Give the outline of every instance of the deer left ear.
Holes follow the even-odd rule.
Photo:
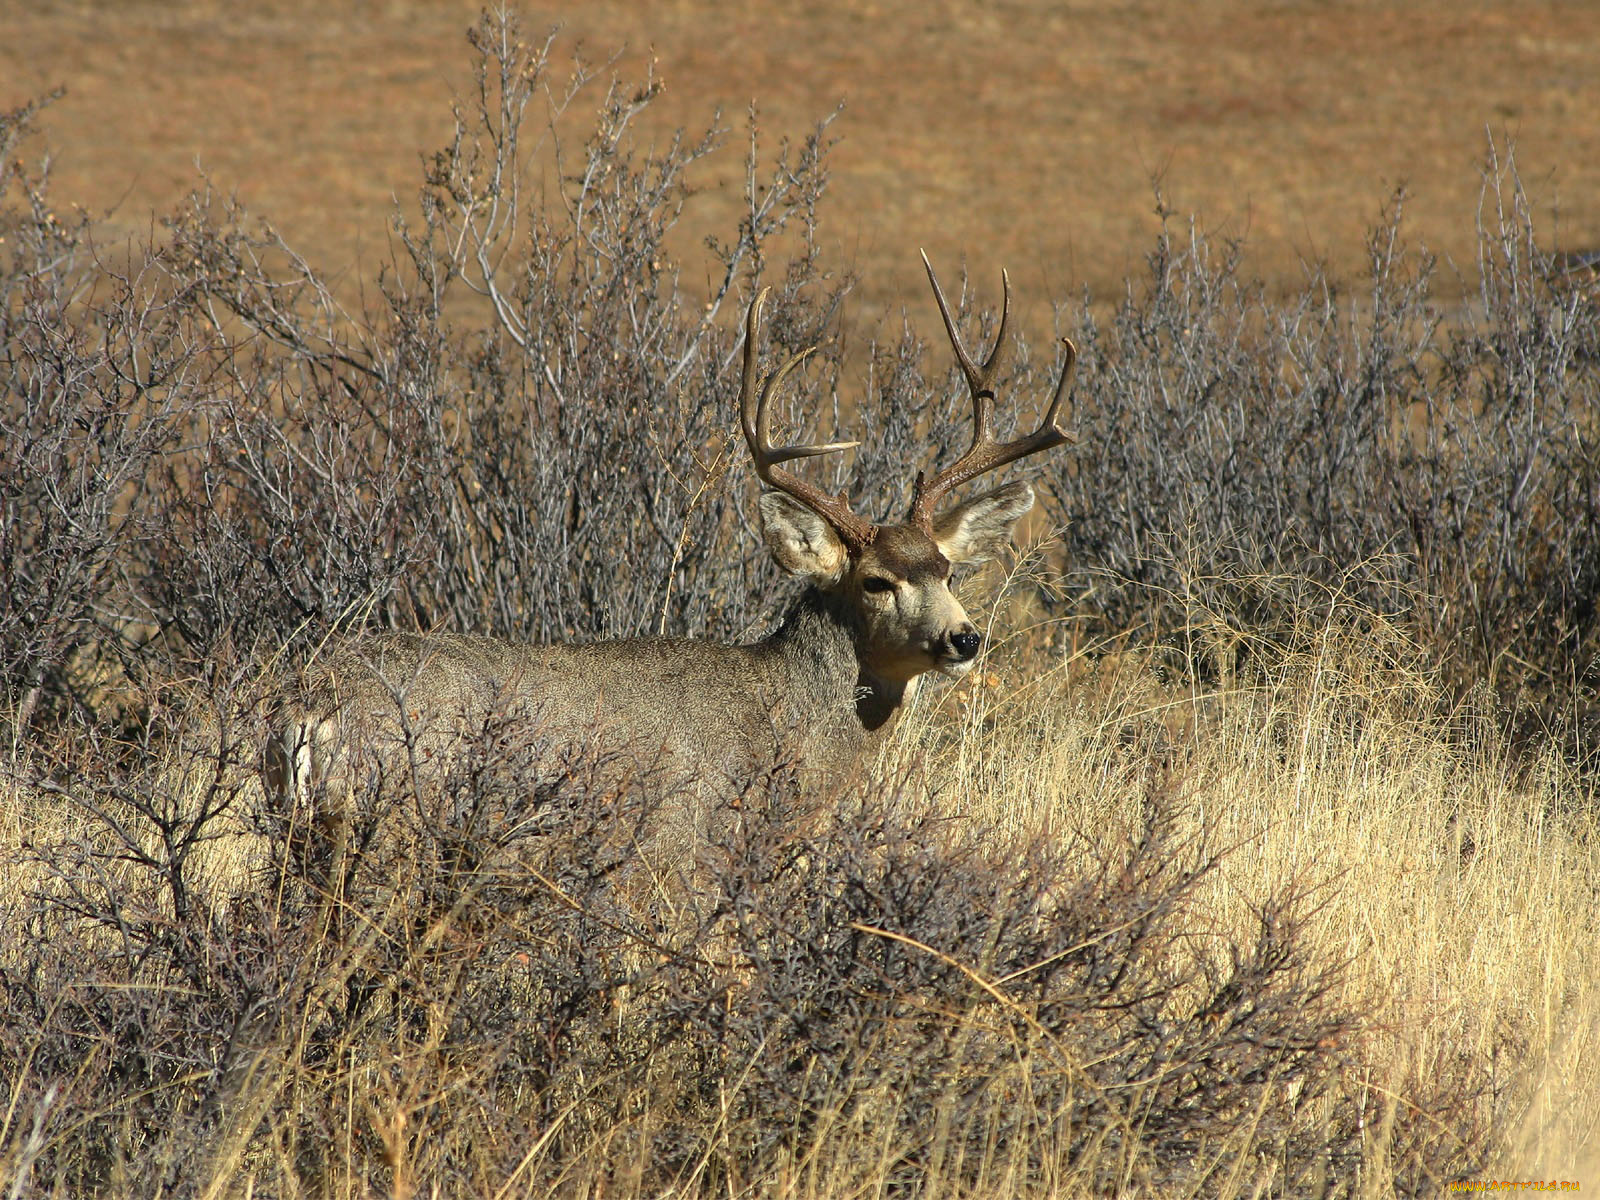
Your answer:
[[[1012,540],[1016,523],[1033,507],[1035,496],[1030,484],[1018,481],[1004,486],[964,502],[938,515],[933,522],[932,535],[942,554],[953,563],[981,562],[994,558]]]

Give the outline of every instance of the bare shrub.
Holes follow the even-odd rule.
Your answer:
[[[580,61],[563,82],[543,45],[524,46],[512,17],[485,18],[473,31],[480,85],[450,144],[427,164],[417,218],[397,221],[397,251],[371,312],[346,313],[317,273],[270,230],[206,191],[171,224],[169,241],[134,252],[134,268],[122,275],[83,252],[86,229],[62,227],[45,204],[43,179],[7,171],[0,184],[25,203],[7,210],[4,556],[9,605],[0,632],[9,708],[20,730],[34,724],[40,696],[67,692],[72,655],[111,644],[159,678],[180,676],[236,642],[277,652],[360,622],[466,629],[532,639],[658,631],[739,634],[774,604],[776,582],[738,513],[732,434],[735,335],[720,318],[724,298],[748,296],[778,243],[796,250],[774,306],[773,353],[824,342],[824,388],[838,370],[823,336],[843,288],[821,274],[814,248],[816,206],[825,185],[826,121],[761,172],[755,113],[750,114],[749,211],[732,238],[712,250],[722,275],[708,307],[685,303],[668,241],[697,162],[727,141],[719,120],[698,137],[646,150],[633,129],[660,89],[652,79],[633,89]],[[573,114],[596,95],[593,127],[572,143]],[[21,110],[2,127],[9,146],[32,114]],[[488,322],[465,334],[454,324],[465,315]]]
[[[1178,933],[1192,921],[1191,894],[1215,861],[1204,847],[1174,845],[1172,798],[1153,790],[1145,826],[1110,839],[1004,844],[989,830],[960,830],[910,805],[911,796],[849,803],[809,829],[756,822],[731,844],[718,872],[744,977],[687,1012],[707,1104],[720,1114],[721,1145],[691,1148],[738,1182],[766,1159],[840,1151],[830,1138],[843,1127],[857,1143],[887,1148],[874,1167],[887,1185],[915,1191],[939,1181],[977,1195],[1006,1183],[1023,1193],[1054,1178],[1095,1194],[1129,1186],[1209,1187],[1201,1145],[1280,1154],[1299,1136],[1283,1098],[1310,1104],[1328,1087],[1344,1020],[1327,1001],[1328,981],[1300,958],[1295,900],[1263,913],[1257,943],[1221,956]],[[1259,1119],[1270,1095],[1272,1119]]]
[[[0,115],[0,396],[0,594],[0,671],[5,715],[22,734],[42,707],[60,716],[100,709],[93,691],[105,679],[105,663],[132,662],[153,631],[133,601],[151,540],[164,531],[162,515],[150,496],[164,456],[171,455],[210,401],[210,336],[188,320],[186,300],[158,288],[150,264],[124,271],[95,258],[86,216],[63,220],[49,202],[47,166],[30,172],[18,149],[38,105]],[[100,662],[74,664],[85,650]]]
[[[1246,276],[1241,249],[1167,220],[1142,280],[1131,284],[1107,327],[1087,304],[1075,317],[1085,344],[1077,394],[1082,451],[1056,482],[1080,594],[1113,633],[1139,628],[1156,641],[1186,631],[1184,563],[1208,562],[1208,578],[1296,576],[1339,590],[1417,630],[1459,692],[1483,681],[1548,727],[1565,727],[1590,703],[1597,660],[1595,600],[1600,582],[1600,518],[1594,416],[1600,396],[1594,303],[1535,236],[1534,217],[1511,158],[1490,156],[1480,217],[1476,297],[1448,320],[1431,293],[1438,262],[1405,240],[1398,195],[1371,237],[1365,287],[1349,289],[1312,268],[1302,293],[1280,302]],[[1264,637],[1290,610],[1219,593],[1200,598],[1212,613],[1227,613],[1240,636]]]
[[[230,1055],[252,1006],[277,992],[269,973],[284,966],[267,951],[282,936],[270,891],[255,888],[239,841],[250,788],[240,762],[254,757],[255,732],[239,724],[202,744],[162,749],[169,710],[156,707],[145,743],[119,746],[91,727],[69,753],[33,756],[36,775],[28,790],[7,798],[40,811],[23,818],[31,832],[4,862],[11,888],[2,908],[7,937],[0,959],[0,988],[7,1014],[0,1041],[11,1111],[29,1113],[37,1139],[34,1149],[6,1163],[15,1195],[31,1182],[43,1193],[106,1189],[133,1194],[185,1187],[203,1172],[222,1112],[217,1070]],[[47,808],[73,814],[69,821],[41,819]]]
[[[251,1177],[259,1190],[492,1191],[515,1180],[534,1191],[631,1172],[636,1193],[713,1193],[777,1178],[806,1160],[830,1174],[862,1169],[862,1146],[886,1147],[868,1169],[890,1189],[1040,1190],[1065,1180],[1096,1193],[1136,1184],[1208,1190],[1244,1162],[1271,1161],[1274,1186],[1294,1191],[1307,1173],[1359,1162],[1361,1122],[1337,1106],[1342,1044],[1353,1026],[1327,999],[1332,976],[1305,960],[1293,890],[1262,910],[1253,943],[1196,938],[1192,898],[1216,859],[1208,847],[1174,845],[1171,796],[1153,789],[1143,826],[1063,843],[1031,838],[1010,845],[937,816],[916,780],[808,798],[788,770],[751,782],[704,851],[697,893],[688,911],[643,866],[637,849],[671,785],[581,753],[561,760],[490,722],[433,787],[407,773],[375,782],[369,808],[395,837],[370,837],[336,881],[303,866],[287,837],[243,892],[223,890],[194,871],[194,847],[249,798],[212,782],[136,770],[60,788],[86,817],[79,835],[31,849],[0,980],[14,1017],[0,1046],[17,1111],[40,1113],[43,1146],[27,1163],[34,1181],[55,1190],[202,1193],[209,1182]]]
[[[633,128],[659,91],[653,79],[631,88],[580,62],[564,82],[549,58],[550,43],[524,45],[512,20],[485,18],[473,31],[479,90],[459,114],[455,139],[427,164],[417,218],[396,220],[399,258],[384,275],[378,312],[349,317],[317,276],[269,231],[247,232],[242,216],[203,196],[174,230],[179,281],[199,294],[232,353],[259,352],[263,364],[240,378],[201,469],[231,503],[202,505],[179,541],[187,552],[199,546],[204,585],[185,598],[193,640],[203,644],[232,623],[286,638],[304,621],[319,630],[366,621],[544,639],[697,630],[738,633],[773,600],[773,582],[743,531],[730,482],[734,335],[717,320],[725,298],[753,286],[773,241],[793,237],[802,248],[783,287],[773,337],[781,350],[818,337],[839,295],[815,267],[814,208],[824,185],[825,123],[759,178],[755,118],[751,116],[749,211],[733,239],[712,251],[721,276],[707,308],[685,302],[668,242],[697,162],[726,143],[722,124],[654,151],[640,147]],[[568,141],[572,112],[599,89],[592,129],[575,148]],[[188,480],[173,480],[169,503],[200,494]],[[465,335],[451,324],[463,312],[488,321]]]

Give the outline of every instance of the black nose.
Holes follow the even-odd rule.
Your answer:
[[[982,636],[977,631],[964,631],[950,635],[950,644],[961,660],[970,660],[976,656],[981,646]]]

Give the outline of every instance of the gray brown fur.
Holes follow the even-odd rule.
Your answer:
[[[496,712],[516,712],[556,735],[603,734],[641,754],[665,754],[699,777],[723,777],[786,758],[823,768],[847,766],[887,736],[916,677],[934,668],[957,676],[970,669],[976,650],[957,650],[951,637],[976,633],[949,586],[949,561],[934,539],[910,527],[886,526],[862,555],[852,561],[828,540],[827,526],[793,501],[770,493],[763,497],[764,527],[780,561],[810,581],[774,633],[753,645],[729,645],[694,639],[646,638],[583,644],[538,645],[456,634],[375,633],[335,642],[305,672],[280,723],[279,743],[269,757],[269,783],[282,795],[323,777],[335,743],[354,736],[371,741],[385,725],[396,739],[409,727],[433,749]],[[1032,501],[1032,490],[1020,483],[979,498],[958,510],[979,539],[946,544],[969,559],[991,554]],[[868,592],[869,579],[885,590]]]

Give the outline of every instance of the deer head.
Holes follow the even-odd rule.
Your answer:
[[[967,352],[926,254],[923,260],[957,360],[972,394],[974,431],[971,445],[955,462],[929,479],[918,472],[911,511],[905,523],[875,524],[852,512],[846,494],[831,496],[780,466],[787,461],[851,448],[858,442],[773,446],[770,435],[769,399],[815,347],[796,353],[762,384],[758,383],[758,353],[762,311],[769,290],[758,293],[747,313],[740,418],[758,477],[770,488],[759,501],[763,536],[778,566],[843,599],[855,618],[858,658],[873,675],[887,683],[903,683],[931,669],[958,678],[972,669],[983,639],[950,588],[952,566],[992,559],[1012,537],[1015,524],[1032,508],[1034,493],[1026,482],[1012,483],[939,511],[946,494],[979,476],[1037,452],[1077,440],[1057,423],[1076,360],[1075,346],[1065,338],[1066,360],[1044,419],[1033,433],[1009,442],[998,442],[994,429],[994,380],[1003,347],[1009,306],[1009,278],[1003,273],[1004,301],[995,345],[980,367]]]

